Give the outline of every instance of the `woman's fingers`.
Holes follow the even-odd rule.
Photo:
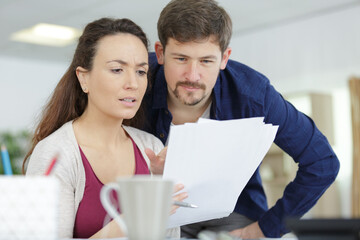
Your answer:
[[[184,192],[180,193],[176,195],[175,195],[172,197],[173,201],[182,201],[188,197],[188,196],[187,192]]]
[[[188,197],[188,196],[187,192],[186,192],[177,193],[177,191],[178,192],[184,189],[184,185],[182,184],[176,184],[174,187],[174,193],[176,193],[173,197],[172,198],[173,201],[182,201]],[[174,214],[179,207],[179,206],[173,204],[171,208],[171,210],[170,214]]]
[[[184,185],[180,183],[176,184],[174,186],[174,193],[178,192],[184,189]]]
[[[167,147],[164,147],[157,156],[150,148],[146,148],[145,151],[146,154],[150,161],[150,169],[153,174],[157,174],[159,175],[163,173],[166,156],[167,151]]]

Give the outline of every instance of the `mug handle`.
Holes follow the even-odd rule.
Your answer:
[[[127,235],[127,229],[126,225],[124,221],[121,217],[120,215],[114,207],[110,202],[110,198],[109,197],[112,189],[118,192],[119,192],[119,188],[117,184],[113,183],[110,183],[103,186],[100,192],[100,199],[103,206],[108,213],[118,224],[125,235]]]

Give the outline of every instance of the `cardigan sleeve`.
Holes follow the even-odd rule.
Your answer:
[[[26,175],[44,175],[45,172],[55,154],[58,154],[58,161],[51,174],[59,180],[60,186],[58,216],[58,238],[73,238],[73,229],[75,218],[75,180],[72,174],[72,169],[73,169],[68,152],[63,149],[56,144],[54,144],[45,139],[36,146],[29,160]]]

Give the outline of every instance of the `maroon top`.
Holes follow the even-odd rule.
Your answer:
[[[74,238],[89,238],[97,232],[103,227],[105,218],[107,214],[101,203],[100,198],[100,191],[104,184],[98,179],[93,170],[91,166],[83,152],[79,146],[86,177],[85,186],[83,197],[79,205],[76,215],[74,227]],[[135,156],[135,175],[142,174],[150,174],[147,164],[139,149],[136,145],[134,141],[132,140]],[[111,200],[114,205],[118,206],[117,196],[114,190],[113,195]]]

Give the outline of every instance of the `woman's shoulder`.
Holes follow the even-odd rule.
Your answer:
[[[64,124],[59,128],[48,136],[40,141],[39,143],[56,143],[57,145],[63,143],[70,142],[68,141],[73,142],[74,139],[73,138],[74,134],[72,126],[72,121],[71,121]]]
[[[129,126],[123,126],[123,127],[128,134],[132,137],[137,137],[144,140],[145,141],[161,141],[156,137],[154,135],[142,130]]]
[[[72,153],[76,152],[76,139],[72,127],[72,122],[67,122],[62,126],[54,132],[45,138],[38,142],[38,144],[36,145],[32,154],[30,157],[29,162],[28,169],[33,169],[33,167],[41,169],[48,165],[50,161],[54,156],[58,156],[59,160],[61,160],[61,164],[67,165],[69,164],[67,160]]]
[[[164,147],[162,143],[158,138],[151,134],[142,130],[133,127],[127,126],[123,126],[125,130],[135,142],[137,145],[141,145],[145,147],[152,148],[161,149]]]

